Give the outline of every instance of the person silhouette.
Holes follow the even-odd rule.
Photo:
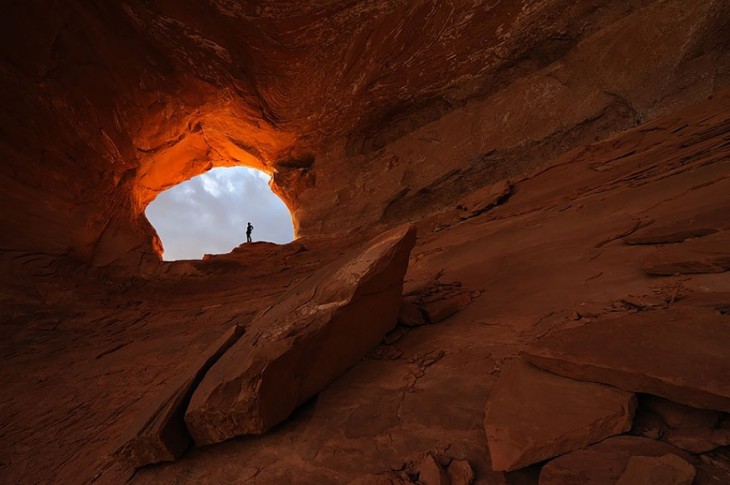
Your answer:
[[[251,223],[249,221],[247,224],[246,233],[247,241],[248,243],[252,242],[252,238],[251,236],[253,229],[253,227]]]

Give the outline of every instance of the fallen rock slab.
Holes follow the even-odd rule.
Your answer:
[[[503,370],[488,399],[484,421],[493,471],[512,471],[555,456],[579,449],[611,436],[630,430],[637,399],[633,394],[606,385],[577,381],[552,374],[537,368],[518,358]]]
[[[513,188],[509,181],[505,180],[476,191],[458,202],[457,209],[462,212],[461,219],[465,219],[479,215],[487,211],[492,208],[502,204],[507,201],[512,194]]]
[[[404,226],[381,235],[362,250],[349,254],[316,272],[289,290],[270,308],[255,318],[245,336],[229,349],[209,371],[193,395],[185,417],[187,426],[197,445],[216,443],[239,435],[263,433],[288,417],[293,410],[316,394],[380,343],[388,332],[396,325],[401,299],[402,287],[410,252],[415,244],[415,228]]]
[[[450,485],[449,479],[445,471],[435,458],[431,455],[427,454],[418,466],[419,476],[418,482],[424,485]]]
[[[598,485],[615,484],[633,456],[645,456],[656,457],[672,454],[687,458],[679,449],[665,443],[647,438],[630,436],[620,436],[610,438],[581,450],[575,451],[556,458],[547,463],[540,472],[539,485]]]
[[[157,403],[147,409],[146,413],[140,416],[137,422],[129,428],[134,432],[114,454],[136,468],[155,463],[175,461],[180,458],[192,444],[192,439],[185,425],[184,415],[194,389],[202,379],[206,372],[234,342],[238,340],[245,331],[242,327],[235,325],[229,329],[204,352],[194,358],[186,373],[177,377],[166,389],[157,396]]]
[[[398,321],[399,324],[410,327],[425,325],[427,322],[424,314],[418,306],[411,302],[404,299],[401,304],[399,312]]]
[[[670,309],[638,313],[612,320],[554,332],[524,349],[522,354],[531,363],[541,368],[569,378],[607,384],[630,391],[656,395],[697,408],[730,411],[730,335],[727,318],[713,311],[691,307],[675,307]]]
[[[616,485],[691,485],[694,480],[696,474],[696,470],[691,464],[674,454],[669,454],[659,457],[637,456],[631,457],[624,472],[616,482]]]
[[[690,428],[670,430],[664,435],[663,439],[674,446],[695,454],[705,453],[720,447],[730,446],[730,429]]]
[[[642,261],[642,269],[649,275],[696,274],[711,273],[720,273],[730,270],[730,231],[723,231],[705,237],[689,240],[677,245],[673,245],[661,248],[650,254]]]
[[[467,307],[481,293],[477,290],[470,290],[462,287],[460,282],[456,282],[446,283],[436,282],[430,286],[421,290],[419,294],[410,296],[404,301],[409,303],[417,308],[425,320],[425,323],[437,323],[444,320]]]
[[[434,299],[423,304],[423,310],[429,323],[436,323],[440,322],[462,310],[470,304],[472,300],[472,296],[469,292],[464,291],[447,295],[442,298]]]
[[[667,226],[661,227],[650,227],[635,232],[630,236],[625,237],[624,240],[627,244],[635,245],[679,243],[691,238],[703,237],[718,232],[717,228],[705,226],[686,227]]]

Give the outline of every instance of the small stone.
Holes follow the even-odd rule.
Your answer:
[[[696,472],[695,468],[685,460],[673,454],[668,454],[661,457],[635,456],[630,458],[627,467],[616,483],[616,485],[691,485],[694,479]]]
[[[453,460],[447,469],[447,475],[451,485],[471,485],[475,479],[475,474],[470,464],[467,460]]]
[[[427,323],[426,319],[422,311],[416,304],[404,299],[401,303],[398,319],[399,324],[410,327],[419,326],[423,325]]]
[[[470,304],[472,300],[471,293],[464,291],[460,291],[455,294],[446,296],[442,298],[427,302],[423,304],[423,308],[426,314],[429,323],[437,323],[444,320],[449,317],[458,312]]]
[[[423,485],[449,485],[449,479],[446,473],[436,459],[431,454],[427,454],[421,462],[419,466],[419,482]]]
[[[384,337],[383,342],[386,345],[391,345],[399,340],[403,337],[405,333],[402,329],[397,328],[390,332]]]

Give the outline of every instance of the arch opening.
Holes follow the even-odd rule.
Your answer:
[[[246,241],[246,228],[248,221],[253,225],[252,242],[263,241],[284,245],[294,239],[294,231],[291,213],[286,205],[270,188],[270,174],[246,166],[215,168],[161,192],[145,209],[145,215],[158,234],[163,246],[163,260],[170,261],[189,259],[200,259],[206,254],[225,254]]]

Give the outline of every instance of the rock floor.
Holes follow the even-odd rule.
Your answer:
[[[390,470],[429,451],[470,461],[479,483],[536,484],[539,467],[508,473],[492,472],[483,424],[485,402],[502,369],[525,345],[557,329],[613,319],[625,314],[675,305],[698,294],[730,292],[730,272],[648,276],[642,269],[643,260],[659,249],[654,244],[628,245],[623,239],[646,227],[685,227],[691,218],[702,218],[720,232],[727,230],[730,211],[730,96],[724,95],[702,105],[631,130],[613,138],[569,152],[534,173],[513,181],[510,199],[466,221],[448,211],[418,222],[420,238],[412,254],[404,292],[417,291],[433,282],[458,283],[475,297],[467,307],[442,322],[401,330],[271,432],[190,451],[177,463],[131,470],[111,458],[127,426],[165,384],[184,368],[188,357],[210,345],[233,320],[244,326],[291,284],[342,253],[349,243],[330,239],[299,241],[280,249],[255,244],[203,262],[169,264],[157,278],[126,281],[68,274],[78,284],[58,283],[68,269],[60,268],[37,287],[38,299],[10,309],[0,344],[0,381],[5,386],[0,401],[0,475],[5,483],[273,483],[346,483],[363,475]],[[716,451],[695,483],[730,483],[730,453]]]

